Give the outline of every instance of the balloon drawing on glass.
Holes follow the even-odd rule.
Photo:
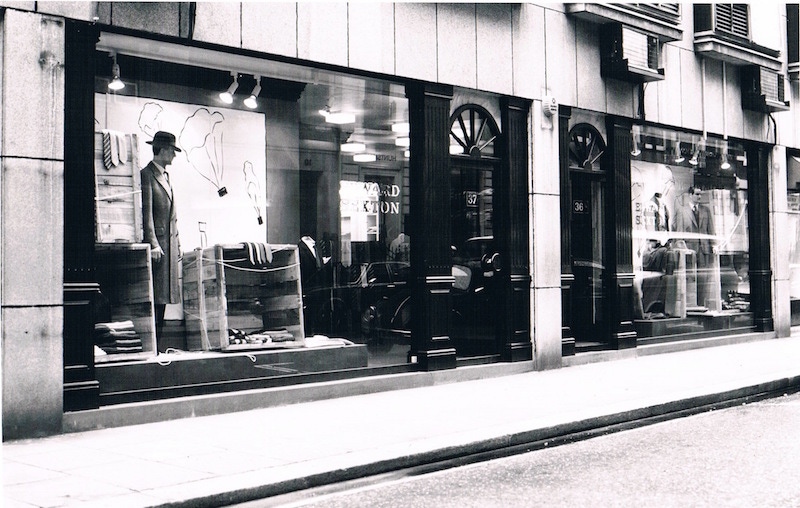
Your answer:
[[[211,112],[206,108],[200,108],[187,118],[181,130],[179,137],[179,143],[186,153],[186,157],[193,169],[216,188],[219,196],[224,197],[228,191],[223,185],[224,167],[223,162],[223,130],[220,126],[225,119],[220,112]]]
[[[264,200],[259,179],[256,176],[253,164],[249,161],[245,161],[243,165],[243,170],[247,193],[250,200],[256,212],[258,224],[263,225],[263,218]]]
[[[152,139],[155,133],[161,129],[161,125],[160,116],[164,109],[161,105],[153,102],[147,102],[141,109],[138,120],[138,125],[140,129]]]

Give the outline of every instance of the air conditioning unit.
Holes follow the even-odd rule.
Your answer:
[[[601,74],[605,77],[639,83],[660,80],[664,80],[664,70],[661,66],[661,43],[657,36],[625,26],[620,23],[608,23],[600,27]]]
[[[788,111],[791,105],[788,96],[787,80],[784,75],[757,65],[741,67],[741,87],[742,107],[749,110],[764,112]]]

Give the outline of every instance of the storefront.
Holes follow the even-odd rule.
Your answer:
[[[633,347],[665,342],[768,330],[772,329],[767,208],[766,148],[756,145],[653,125],[632,125],[629,120],[562,108],[562,185],[562,207],[570,210],[562,219],[562,230],[569,232],[562,239],[562,280],[566,281],[563,297],[565,312],[564,353]]]
[[[527,101],[464,89],[330,67],[316,67],[288,59],[124,31],[71,22],[67,24],[67,91],[65,259],[65,410],[76,410],[112,404],[389,373],[453,368],[458,365],[532,359],[529,310]],[[172,261],[167,246],[158,244],[165,228],[173,228]],[[163,139],[175,152],[174,159],[158,159]],[[161,163],[151,177],[139,171],[153,160]],[[159,209],[173,218],[170,226],[160,226]],[[163,290],[159,277],[173,279],[175,286]]]

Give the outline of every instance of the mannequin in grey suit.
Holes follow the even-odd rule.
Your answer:
[[[180,303],[179,270],[179,261],[181,253],[177,227],[177,217],[173,193],[166,167],[171,165],[176,153],[182,150],[176,146],[175,136],[170,133],[158,131],[152,141],[146,141],[153,146],[153,160],[141,172],[144,242],[150,244],[151,248],[154,297],[156,320],[156,335],[160,338],[163,328],[166,303]]]

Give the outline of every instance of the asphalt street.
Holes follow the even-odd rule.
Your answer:
[[[300,493],[238,505],[245,508],[282,507],[370,508],[423,507],[577,507],[800,507],[800,394],[795,394],[677,419],[542,450],[417,476],[394,477],[343,492]]]

